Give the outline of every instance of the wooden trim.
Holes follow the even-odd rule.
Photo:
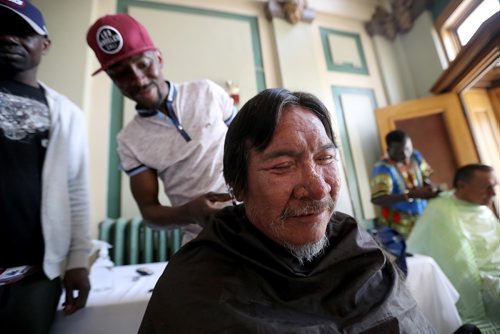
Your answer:
[[[464,46],[455,59],[451,62],[449,67],[445,70],[435,83],[431,89],[431,93],[438,94],[449,92],[459,92],[466,88],[474,79],[494,62],[500,58],[500,11],[495,14],[481,25],[475,34],[468,43]]]
[[[456,161],[458,166],[479,161],[478,155],[473,140],[472,136],[462,109],[460,100],[457,94],[452,93],[435,96],[431,96],[415,100],[411,100],[398,104],[376,109],[375,111],[382,149],[384,152],[387,148],[384,138],[389,131],[396,129],[396,121],[437,114],[443,114],[445,124]]]
[[[461,24],[469,14],[477,8],[482,2],[482,0],[451,0],[443,11],[435,21],[434,26],[438,31],[445,26],[457,26]]]
[[[496,87],[487,91],[490,98],[490,100],[492,104],[494,114],[496,118],[497,123],[500,124],[500,87]]]
[[[445,8],[441,14],[435,21],[434,26],[439,35],[440,41],[446,51],[446,56],[449,62],[455,58],[462,48],[462,46],[457,33],[458,28],[463,22],[482,2],[482,0],[451,0],[449,4]],[[445,46],[449,45],[450,50]]]

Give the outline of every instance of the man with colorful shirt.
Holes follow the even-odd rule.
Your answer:
[[[417,219],[424,209],[427,203],[426,199],[435,197],[437,193],[432,187],[429,180],[432,170],[418,151],[413,149],[412,141],[408,135],[400,130],[395,130],[388,133],[385,138],[387,146],[387,155],[375,164],[371,177],[371,202],[381,208],[376,224],[380,226],[389,226],[397,231],[406,238],[410,233]]]
[[[101,63],[101,67],[97,72],[104,70],[124,95],[137,103],[137,116],[118,134],[118,152],[120,156],[122,169],[130,176],[131,191],[145,220],[155,227],[182,227],[184,234],[183,243],[197,235],[209,216],[220,208],[220,203],[230,200],[222,174],[223,145],[227,127],[235,113],[232,99],[221,87],[208,80],[177,84],[165,80],[162,73],[163,57],[160,51],[156,48],[144,26],[126,13],[101,17],[91,26],[87,34],[87,41]],[[162,205],[158,198],[158,177],[162,180],[165,191],[173,206]]]
[[[498,180],[492,167],[480,164],[470,164],[457,169],[454,180],[454,191],[444,192],[437,198],[431,201],[420,218],[407,242],[409,251],[427,255],[433,257],[458,291],[460,295],[457,307],[463,321],[478,326],[483,334],[490,333],[500,333],[500,222],[487,205],[491,203]]]

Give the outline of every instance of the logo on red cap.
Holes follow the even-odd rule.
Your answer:
[[[104,53],[109,54],[113,54],[118,53],[122,49],[123,45],[123,39],[121,35],[118,30],[108,25],[106,25],[99,28],[96,33],[96,38],[98,46]]]
[[[145,27],[128,14],[122,13],[104,16],[97,20],[89,29],[87,33],[87,43],[95,53],[102,67],[93,74],[95,74],[121,61],[145,51],[156,49]]]

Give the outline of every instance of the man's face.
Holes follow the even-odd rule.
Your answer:
[[[413,152],[413,148],[411,139],[407,138],[409,139],[404,140],[401,142],[392,142],[390,145],[387,150],[389,156],[391,160],[398,162],[408,162]]]
[[[108,68],[106,72],[124,95],[137,103],[140,107],[151,109],[158,109],[166,97],[168,89],[161,72],[162,64],[162,57],[159,51],[152,50],[148,50],[119,62]]]
[[[468,181],[459,181],[457,188],[457,196],[461,199],[473,203],[480,205],[488,205],[496,194],[494,187],[499,183],[494,173],[492,172],[476,170],[474,173],[472,178]]]
[[[328,137],[320,120],[308,109],[296,106],[288,106],[283,111],[272,138],[271,142],[265,150],[261,152],[251,149],[248,164],[248,190],[242,197],[249,220],[262,232],[279,244],[300,246],[317,242],[324,237],[328,222],[334,211],[340,184],[336,157],[337,151],[332,142]]]
[[[0,70],[5,73],[12,73],[13,75],[31,70],[37,67],[41,60],[42,55],[46,54],[50,46],[50,40],[46,37],[38,34],[22,19],[17,15],[5,9],[0,9],[0,19],[2,23],[0,26]]]

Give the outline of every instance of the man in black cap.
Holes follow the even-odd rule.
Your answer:
[[[90,246],[89,225],[89,209],[87,165],[87,140],[83,114],[80,109],[66,98],[38,81],[36,73],[42,57],[49,51],[50,43],[43,17],[39,10],[27,1],[17,0],[0,0],[0,128],[0,325],[2,330],[10,329],[17,333],[48,333],[61,295],[61,280],[66,290],[65,313],[70,314],[85,306],[90,288],[87,266]]]

